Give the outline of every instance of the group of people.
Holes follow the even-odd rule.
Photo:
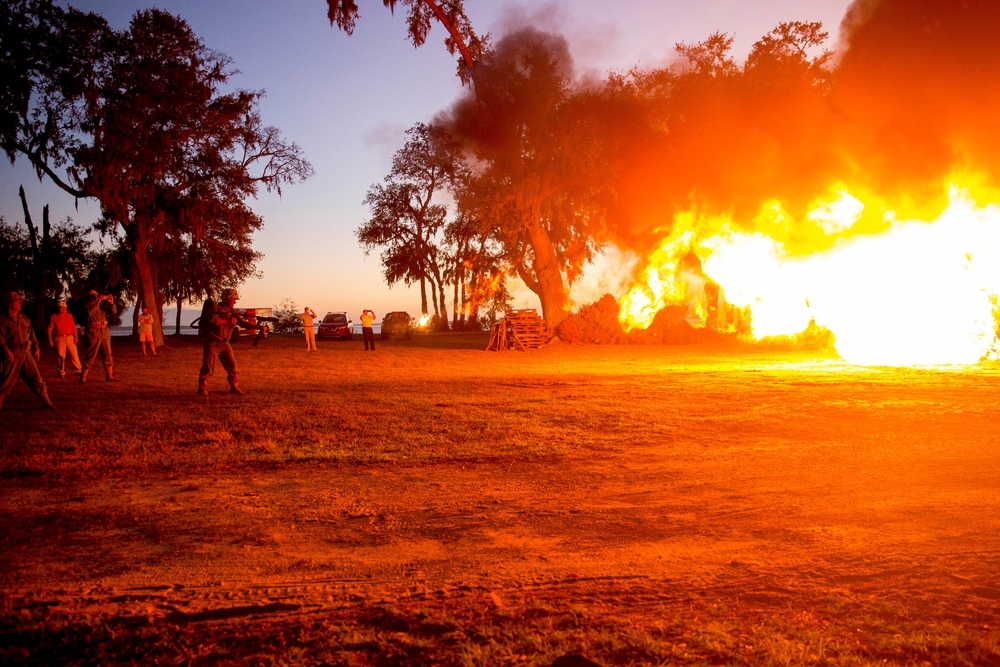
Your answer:
[[[113,363],[107,317],[118,312],[112,295],[100,295],[96,290],[90,290],[84,301],[87,320],[83,326],[83,354],[78,353],[81,331],[63,300],[58,305],[58,312],[51,317],[47,332],[50,347],[55,347],[57,354],[57,376],[62,379],[67,373],[67,361],[71,364],[81,384],[86,382],[90,370],[100,355],[102,360],[107,382],[114,382]],[[46,409],[55,409],[47,393],[47,386],[38,369],[37,362],[40,358],[40,346],[30,321],[21,311],[24,299],[19,292],[8,292],[4,297],[3,311],[0,319],[0,408],[19,376],[42,401]]]
[[[107,317],[118,312],[113,297],[90,290],[84,302],[88,320],[82,325],[84,342],[82,357],[77,347],[81,337],[80,329],[63,301],[58,302],[58,312],[51,316],[48,331],[49,345],[57,350],[57,377],[62,378],[67,376],[67,362],[72,366],[81,384],[87,381],[89,371],[100,355],[103,363],[107,382],[114,382],[113,363]],[[19,376],[42,401],[46,409],[55,409],[48,395],[46,384],[35,363],[40,359],[40,347],[29,319],[21,313],[23,296],[15,291],[6,294],[5,309],[0,318],[0,394],[0,407]],[[198,382],[198,396],[207,397],[209,379],[214,373],[216,362],[220,362],[226,372],[231,394],[245,394],[239,384],[239,373],[230,341],[235,326],[252,326],[235,306],[239,296],[237,290],[229,288],[223,290],[219,301],[203,316],[208,318],[202,333],[203,353]],[[152,332],[153,319],[145,307],[139,317],[139,336],[143,354],[157,355]],[[360,316],[366,351],[375,349],[373,325],[377,315],[367,308]],[[314,330],[315,312],[306,306],[301,316],[308,351],[317,351]]]
[[[304,335],[307,347],[307,351],[317,352],[314,325],[316,314],[312,309],[306,306],[302,314],[299,316],[302,322]],[[377,316],[371,309],[365,309],[360,316],[365,350],[375,350],[375,342],[373,324]]]

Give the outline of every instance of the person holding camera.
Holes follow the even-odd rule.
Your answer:
[[[365,350],[375,350],[375,340],[373,326],[376,315],[371,309],[365,309],[360,316]]]
[[[303,312],[300,316],[307,346],[307,351],[317,352],[314,324],[316,313],[306,305]]]
[[[90,290],[84,303],[87,314],[87,318],[85,338],[86,345],[82,361],[82,368],[79,381],[82,384],[86,382],[89,370],[94,364],[100,353],[108,382],[116,381],[113,375],[113,362],[107,316],[117,314],[117,308],[112,295],[101,295],[95,290]]]

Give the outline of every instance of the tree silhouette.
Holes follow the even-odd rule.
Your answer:
[[[528,29],[505,36],[478,66],[475,95],[459,103],[453,111],[453,132],[466,141],[476,158],[466,197],[474,200],[477,214],[504,248],[504,259],[539,298],[547,325],[553,333],[568,314],[568,283],[573,283],[603,237],[616,128],[625,119],[608,106],[614,101],[602,89],[588,90],[574,88],[568,46],[562,38]]]
[[[389,286],[400,280],[409,285],[415,282],[420,284],[422,314],[429,314],[427,290],[431,291],[431,300],[435,315],[447,326],[447,311],[441,262],[443,255],[440,236],[449,211],[440,198],[453,182],[459,159],[459,146],[437,126],[420,123],[406,131],[406,144],[394,156],[391,170],[382,184],[372,185],[364,200],[372,215],[356,232],[359,242],[367,252],[376,247],[384,247],[381,257],[385,276]]]
[[[42,207],[42,226],[35,226],[23,188],[19,189],[23,209],[25,234],[16,227],[8,227],[4,220],[0,246],[0,290],[25,291],[33,311],[25,311],[39,331],[46,328],[46,311],[59,299],[68,299],[75,293],[79,296],[81,283],[87,275],[89,264],[94,258],[91,243],[84,230],[74,225],[70,219],[51,225],[48,205]]]
[[[221,224],[238,234],[237,225],[260,226],[260,218],[246,214],[244,200],[262,188],[280,193],[280,186],[310,177],[312,169],[297,146],[285,142],[276,128],[264,126],[256,108],[262,93],[240,90],[221,95],[220,90],[228,85],[230,59],[205,47],[182,19],[156,9],[136,13],[127,32],[114,32],[101,17],[70,10],[64,12],[41,0],[3,7],[0,38],[30,55],[23,63],[2,63],[13,71],[18,91],[29,90],[3,109],[3,145],[10,158],[25,154],[38,171],[74,196],[98,198],[104,218],[121,230],[122,239],[131,254],[141,300],[153,313],[155,343],[162,344],[161,313],[166,293],[161,289],[158,263],[171,235],[189,230],[193,238],[211,237],[204,230]],[[31,25],[38,44],[26,44],[17,30]]]
[[[464,0],[383,0],[383,4],[393,12],[397,3],[408,7],[407,21],[410,40],[416,48],[423,45],[430,30],[432,18],[440,22],[450,35],[444,42],[449,54],[459,53],[458,74],[464,83],[471,83],[476,64],[488,49],[489,36],[479,37],[474,31],[464,9]],[[327,0],[329,22],[350,35],[353,31],[359,12],[356,0]]]

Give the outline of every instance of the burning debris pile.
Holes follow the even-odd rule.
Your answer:
[[[818,22],[784,22],[757,41],[741,63],[731,51],[733,37],[719,32],[696,44],[680,44],[671,65],[609,78],[608,85],[575,80],[567,41],[528,25],[505,36],[478,70],[475,90],[437,119],[475,158],[470,215],[499,239],[503,258],[540,299],[548,323],[565,342],[634,344],[730,341],[768,347],[823,348],[835,342],[837,353],[852,363],[883,365],[970,364],[986,359],[997,343],[995,306],[1000,298],[1000,134],[995,128],[1000,99],[1000,2],[992,0],[854,0],[842,22],[836,52],[826,49],[827,32]],[[615,293],[569,315],[569,288],[605,244],[634,260],[608,269],[617,274],[590,295]]]
[[[790,336],[781,335],[758,338],[749,335],[748,320],[743,320],[739,330],[734,326],[723,331],[713,326],[702,326],[696,321],[692,323],[687,305],[668,305],[658,310],[648,326],[627,331],[622,326],[619,302],[611,295],[606,295],[597,302],[583,307],[569,317],[559,326],[558,335],[561,340],[573,344],[624,345],[676,345],[708,343],[770,350],[809,350],[826,351],[834,349],[834,337],[830,331],[810,322],[804,331]]]

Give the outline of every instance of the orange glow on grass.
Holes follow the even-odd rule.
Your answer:
[[[653,253],[635,284],[620,300],[620,318],[625,329],[647,328],[658,310],[668,305],[687,304],[689,322],[706,327],[704,283],[717,282],[727,304],[749,315],[751,337],[792,336],[805,330],[811,320],[834,333],[838,353],[849,363],[896,366],[975,363],[990,355],[996,339],[996,306],[1000,285],[1000,206],[979,204],[971,193],[972,187],[951,185],[946,209],[931,220],[897,220],[894,211],[876,202],[874,210],[882,212],[874,224],[862,200],[842,189],[812,207],[806,224],[795,225],[776,201],[764,207],[750,232],[741,230],[731,219],[699,219],[691,213],[678,216],[669,235]],[[685,265],[682,257],[693,254],[701,262],[699,272]],[[732,321],[717,327],[732,330]]]

